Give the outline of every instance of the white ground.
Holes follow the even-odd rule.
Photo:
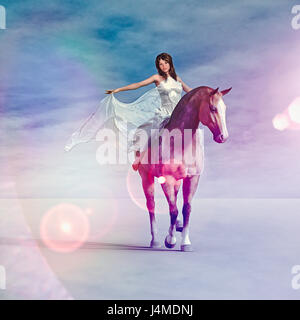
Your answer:
[[[3,214],[0,230],[0,264],[6,268],[6,290],[0,290],[1,299],[124,299],[300,299],[300,290],[293,289],[291,284],[293,276],[291,270],[294,265],[300,265],[300,249],[299,214],[300,200],[290,199],[194,199],[191,220],[191,239],[195,252],[187,253],[180,252],[180,235],[175,249],[152,250],[148,248],[150,240],[148,214],[128,199],[6,199],[2,199],[0,206]],[[61,203],[72,203],[83,209],[91,208],[92,212],[89,216],[91,226],[90,235],[86,242],[79,250],[65,254],[55,252],[49,249],[41,242],[30,241],[34,239],[40,239],[40,223],[45,210]],[[157,216],[160,237],[162,245],[169,223],[169,218],[164,199],[157,199],[158,205],[166,212]],[[111,223],[111,227],[105,234],[99,235],[98,231]],[[111,220],[113,207],[117,215],[115,221]]]

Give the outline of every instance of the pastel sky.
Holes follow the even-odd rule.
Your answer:
[[[9,198],[17,193],[20,198],[74,198],[129,197],[126,182],[127,169],[113,170],[99,166],[94,155],[98,146],[94,143],[77,146],[71,153],[65,153],[63,148],[70,135],[97,106],[100,100],[105,97],[104,89],[112,89],[143,80],[156,72],[154,61],[157,54],[167,52],[172,55],[177,74],[192,88],[204,85],[223,88],[234,87],[224,99],[227,106],[227,125],[230,137],[228,141],[221,145],[213,142],[210,131],[205,128],[205,169],[195,197],[212,198],[298,198],[300,181],[300,131],[294,130],[277,131],[273,128],[272,120],[275,115],[284,111],[293,100],[300,96],[300,30],[294,30],[291,25],[293,7],[297,2],[288,0],[206,1],[144,0],[39,1],[28,0],[16,1],[0,0],[0,4],[6,8],[6,30],[0,30],[0,152],[1,172],[0,193],[2,198]],[[155,85],[136,90],[118,93],[117,98],[125,102],[132,101]],[[133,179],[138,185],[140,181],[136,172]]]

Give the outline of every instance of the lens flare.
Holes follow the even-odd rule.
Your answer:
[[[109,196],[106,198],[102,198],[90,200],[89,208],[86,208],[85,211],[86,215],[88,215],[91,228],[89,234],[88,241],[93,241],[97,242],[102,239],[107,235],[112,232],[114,232],[115,225],[118,220],[119,212],[121,212],[125,207],[119,208],[119,202],[117,198],[116,200],[112,191],[108,191]],[[101,195],[98,196],[101,197]]]
[[[299,124],[300,124],[300,97],[298,97],[292,102],[288,108],[288,113],[291,120]]]
[[[92,208],[86,208],[85,213],[87,215],[92,215],[94,212]]]
[[[164,176],[160,176],[158,179],[158,181],[161,185],[162,184],[166,182],[166,178]]]
[[[277,114],[272,120],[274,128],[281,131],[285,130],[289,125],[289,121],[288,117],[284,114]]]
[[[41,221],[40,232],[42,240],[46,245],[49,248],[54,251],[61,252],[70,252],[74,251],[84,244],[89,234],[89,222],[83,210],[77,206],[71,204],[63,203],[53,207],[45,213]]]
[[[142,212],[148,212],[145,195],[143,189],[142,182],[141,178],[137,172],[129,168],[127,176],[127,188],[129,195],[131,199],[137,206],[143,210]],[[169,210],[167,201],[161,187],[161,183],[158,184],[158,179],[154,179],[155,199],[155,214],[169,214]]]
[[[67,222],[63,222],[61,225],[61,230],[65,233],[70,233],[72,229],[71,224]]]

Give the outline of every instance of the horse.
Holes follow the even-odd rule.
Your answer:
[[[139,165],[138,172],[141,178],[143,190],[146,198],[146,205],[149,213],[151,234],[152,238],[150,244],[150,248],[159,248],[161,246],[158,240],[158,231],[155,216],[154,183],[155,177],[163,181],[161,185],[169,206],[170,222],[170,226],[165,241],[166,248],[174,248],[176,244],[176,240],[175,231],[181,232],[182,236],[181,247],[181,251],[193,251],[189,235],[189,220],[191,212],[191,204],[197,188],[200,176],[199,174],[186,175],[186,163],[183,161],[174,163],[175,142],[171,147],[170,153],[174,156],[168,163],[162,161],[161,153],[159,156],[159,163],[155,163],[151,162],[151,151],[154,152],[150,137],[148,141],[147,148]],[[229,92],[232,88],[221,91],[205,86],[200,86],[190,91],[182,97],[174,109],[167,123],[163,125],[163,129],[171,131],[175,129],[180,131],[184,140],[185,129],[191,129],[192,133],[192,141],[195,142],[195,134],[200,122],[210,130],[213,135],[213,140],[218,143],[224,143],[228,138],[228,134],[225,117],[226,111],[226,106],[222,97]],[[183,223],[178,220],[177,195],[182,182],[183,202],[182,214],[183,216]],[[157,142],[161,150],[161,141],[159,137]],[[198,157],[196,161],[204,161]],[[185,146],[182,145],[183,153]]]

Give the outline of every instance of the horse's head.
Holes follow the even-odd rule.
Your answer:
[[[233,88],[230,88],[219,92],[218,88],[214,90],[212,88],[206,97],[201,104],[199,111],[199,119],[203,125],[207,126],[210,130],[212,132],[214,141],[220,143],[224,143],[228,138],[228,132],[226,126],[226,106],[222,98],[226,94]]]

